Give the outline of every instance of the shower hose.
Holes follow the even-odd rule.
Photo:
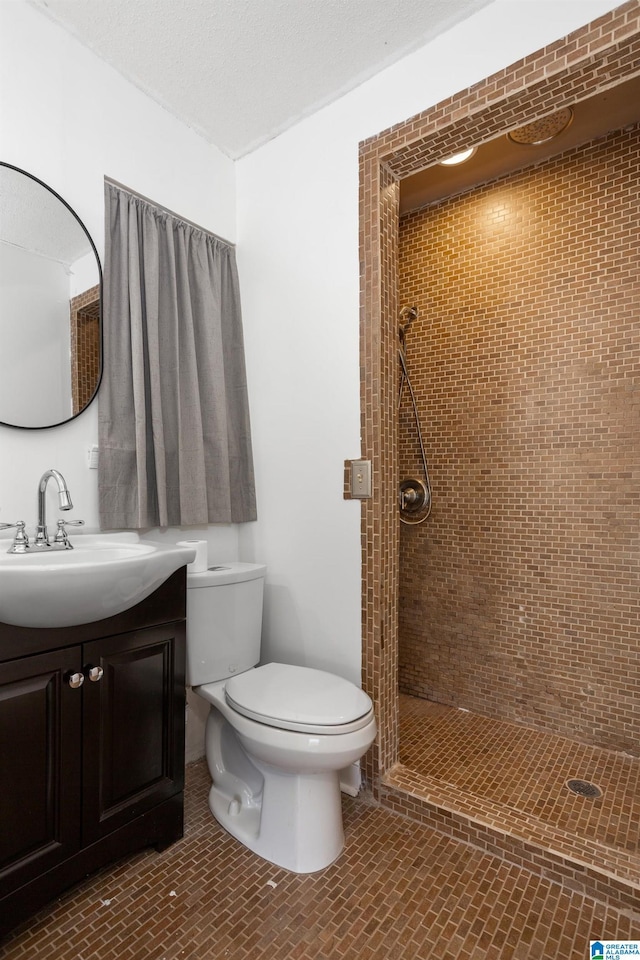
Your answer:
[[[400,518],[403,523],[413,525],[424,522],[431,513],[432,501],[432,494],[427,460],[415,394],[411,382],[407,366],[405,347],[406,330],[410,323],[417,315],[417,308],[405,308],[401,313],[401,317],[408,314],[410,319],[405,324],[400,326],[400,346],[398,352],[401,370],[398,400],[398,409],[400,409],[405,382],[408,389],[412,405],[416,430],[418,438],[424,475],[424,485],[421,481],[413,480],[401,481],[399,495]]]

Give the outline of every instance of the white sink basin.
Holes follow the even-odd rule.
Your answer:
[[[195,558],[195,549],[140,540],[136,533],[82,534],[70,537],[74,549],[38,552],[34,549],[25,554],[8,554],[12,539],[0,539],[0,622],[27,627],[62,627],[97,621],[123,612],[148,596],[175,571]]]

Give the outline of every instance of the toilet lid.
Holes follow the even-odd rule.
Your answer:
[[[372,715],[372,703],[367,694],[349,681],[327,672],[298,666],[271,663],[248,671],[228,680],[225,689],[226,700],[231,707],[244,715],[261,722],[286,729],[314,732],[344,732],[344,728],[355,730],[366,724]]]

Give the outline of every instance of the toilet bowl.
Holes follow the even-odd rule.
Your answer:
[[[260,720],[254,703],[245,695],[241,707],[252,712],[252,717],[238,711],[228,689],[234,683],[222,681],[198,687],[195,691],[211,704],[205,740],[207,761],[213,782],[209,798],[210,808],[218,821],[238,840],[265,859],[297,873],[315,872],[335,861],[344,846],[339,771],[360,758],[373,741],[377,730],[372,707],[355,720],[321,725],[316,717],[308,723],[292,721],[289,709],[278,711],[288,715],[284,718],[268,716]],[[292,690],[299,694],[305,689],[305,681],[324,680],[347,684],[340,678],[318,671],[278,664],[269,664],[251,671],[256,684],[264,682],[267,690],[281,670],[283,681],[297,684]],[[367,696],[350,684],[357,693]]]
[[[339,772],[361,758],[376,737],[376,723],[370,698],[359,688],[339,676],[316,669],[277,663],[257,666],[260,644],[255,635],[261,621],[263,566],[250,564],[225,564],[223,570],[188,575],[187,636],[187,675],[195,693],[210,704],[205,736],[205,751],[212,782],[208,803],[215,818],[234,837],[264,859],[297,873],[309,873],[325,868],[338,857],[344,845]]]

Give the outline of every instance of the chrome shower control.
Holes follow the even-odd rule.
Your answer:
[[[400,518],[404,524],[414,524],[421,523],[429,515],[430,503],[430,492],[422,481],[415,479],[408,479],[401,482],[399,489],[399,496]]]

